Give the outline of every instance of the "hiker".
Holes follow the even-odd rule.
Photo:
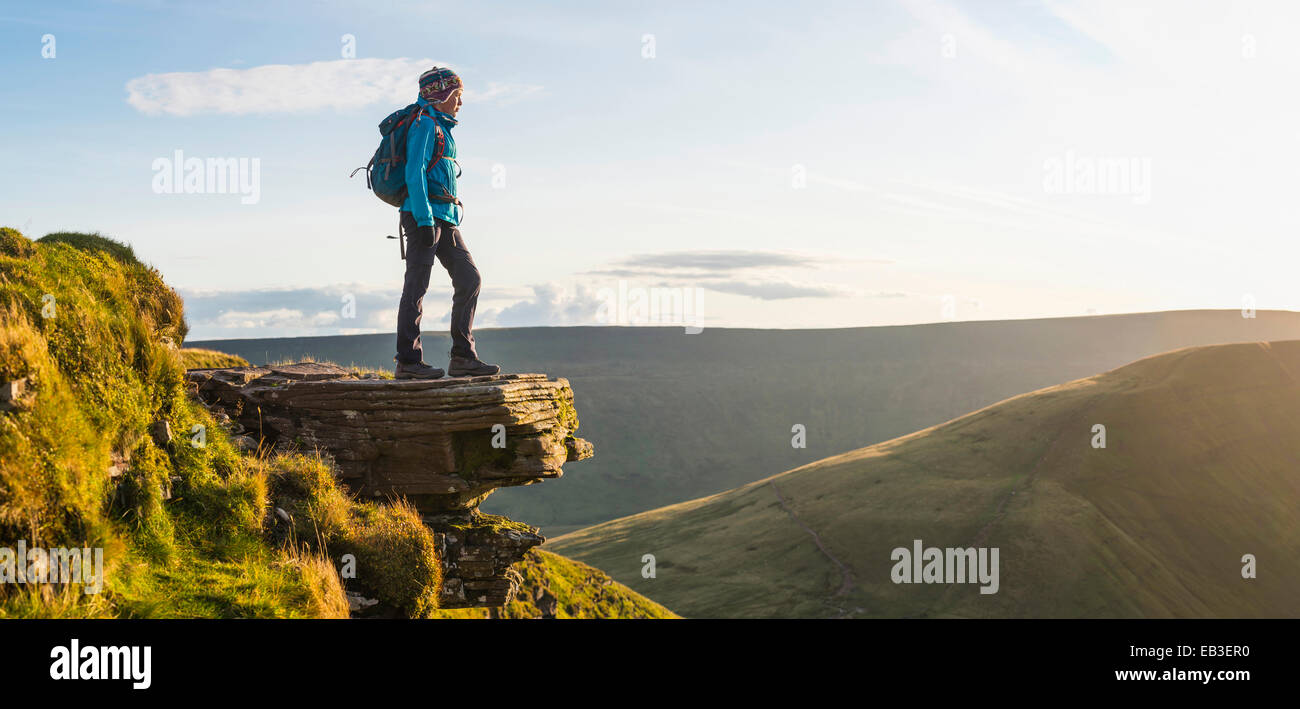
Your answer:
[[[396,379],[438,379],[444,371],[424,363],[420,335],[422,305],[435,259],[449,272],[454,290],[450,324],[451,347],[448,373],[452,376],[479,376],[499,373],[500,367],[480,361],[476,352],[472,328],[480,287],[480,275],[458,228],[463,215],[463,207],[456,196],[459,167],[455,162],[456,148],[451,132],[462,103],[463,81],[449,68],[434,67],[419,77],[418,115],[408,132],[404,170],[407,196],[400,210],[400,226],[407,240],[404,286],[398,311]],[[436,158],[436,148],[441,148],[441,158]],[[442,164],[430,165],[430,160],[439,160]]]

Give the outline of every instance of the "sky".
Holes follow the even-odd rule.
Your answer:
[[[213,2],[0,3],[0,222],[34,237],[57,231],[96,231],[129,243],[185,297],[192,340],[392,331],[403,270],[395,240],[397,214],[348,173],[370,160],[383,117],[415,99],[418,74],[435,64],[452,66],[468,90],[456,129],[465,217],[460,229],[484,278],[477,326],[683,324],[696,327],[824,328],[1206,308],[1300,309],[1297,183],[1299,164],[1300,3],[896,0],[876,2],[246,2]],[[424,329],[447,326],[450,280],[435,266]],[[211,175],[242,161],[242,177],[221,186]]]

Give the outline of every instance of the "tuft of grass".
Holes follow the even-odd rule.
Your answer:
[[[37,242],[49,245],[58,243],[67,244],[77,249],[86,251],[95,250],[103,251],[123,264],[131,266],[144,266],[135,254],[133,248],[129,245],[102,235],[98,232],[91,233],[69,232],[55,232],[44,236]]]
[[[26,258],[31,256],[34,251],[34,247],[31,242],[18,231],[7,227],[0,227],[0,254],[18,258]]]
[[[242,357],[210,349],[198,348],[182,348],[180,352],[183,367],[187,370],[196,369],[235,367],[245,367],[250,366],[248,361]]]
[[[382,379],[391,380],[395,378],[395,371],[388,369],[364,366],[362,366],[354,363],[343,367],[349,371],[352,376],[360,378],[372,377]]]
[[[308,582],[309,602],[310,617],[336,619],[350,619],[350,611],[342,580],[332,561],[324,553],[314,553],[290,548],[287,560],[299,568],[303,576]]]
[[[260,463],[268,479],[274,505],[288,514],[290,521],[281,535],[300,542],[340,561],[345,554],[355,558],[355,581],[365,593],[402,610],[412,617],[428,617],[436,608],[441,582],[441,567],[432,533],[409,502],[400,499],[386,504],[354,500],[339,488],[332,463],[317,456],[281,454]]]
[[[372,589],[379,599],[402,608],[410,617],[429,617],[436,608],[441,581],[441,569],[431,531],[423,523],[414,507],[404,500],[390,504],[360,506],[355,521],[336,548],[356,556],[358,580],[362,586]]]

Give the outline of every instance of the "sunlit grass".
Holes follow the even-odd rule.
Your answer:
[[[21,395],[12,410],[0,412],[0,545],[13,547],[20,538],[30,547],[96,547],[104,549],[104,590],[98,594],[82,594],[78,585],[0,585],[0,617],[346,617],[344,592],[329,552],[356,554],[380,594],[416,615],[427,613],[437,595],[438,567],[430,534],[409,507],[356,503],[338,489],[328,463],[315,457],[283,456],[266,460],[238,455],[226,434],[204,408],[186,395],[184,373],[186,367],[236,365],[243,361],[218,352],[181,350],[186,331],[181,300],[154,269],[138,261],[130,247],[96,234],[60,233],[33,243],[12,229],[0,229],[0,382],[19,382]],[[325,541],[276,534],[272,500],[295,511],[295,524],[316,526],[337,537]],[[188,434],[198,425],[205,431],[205,445],[196,448]],[[288,491],[285,482],[308,480],[311,485]],[[171,440],[155,439],[159,430],[171,430]],[[400,578],[390,566],[410,566]]]

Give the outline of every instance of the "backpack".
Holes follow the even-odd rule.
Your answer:
[[[414,103],[392,113],[379,124],[381,139],[379,146],[368,164],[353,171],[350,177],[362,170],[366,171],[367,187],[384,202],[398,208],[402,207],[407,197],[407,188],[405,180],[405,165],[409,130],[422,115],[429,116],[425,109]],[[442,128],[435,120],[435,149],[425,173],[431,172],[444,156],[446,138]],[[460,205],[460,201],[444,191],[443,195],[429,194],[429,201],[448,202]]]

